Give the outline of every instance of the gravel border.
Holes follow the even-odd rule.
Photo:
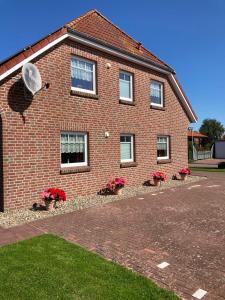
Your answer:
[[[58,208],[54,211],[51,212],[43,210],[23,209],[0,213],[0,226],[6,228],[12,227],[33,221],[50,217],[51,216],[63,214],[101,204],[117,201],[122,199],[136,196],[149,193],[157,193],[163,190],[177,187],[196,182],[204,179],[207,177],[195,176],[189,176],[186,181],[174,180],[169,180],[163,183],[160,187],[150,186],[141,186],[125,187],[123,190],[123,195],[119,196],[115,195],[93,195],[76,197],[73,201],[67,201],[63,203],[59,203]]]

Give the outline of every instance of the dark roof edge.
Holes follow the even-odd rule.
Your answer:
[[[39,43],[48,37],[63,29],[64,28],[66,27],[64,26],[62,27],[61,27],[54,31],[49,34],[46,35],[41,38],[33,43],[28,45],[22,49],[17,51],[17,52],[11,55],[0,61],[0,66],[4,64],[23,52]]]
[[[173,74],[176,74],[175,70],[168,66],[164,66],[142,56],[136,55],[130,52],[114,46],[99,39],[93,37],[84,33],[82,33],[69,27],[66,27],[68,31],[68,33],[75,34],[80,37],[83,38],[85,38],[93,42],[95,42],[103,46],[106,46],[111,49],[122,53],[123,54],[130,56],[134,58],[150,64],[158,68],[169,72]]]

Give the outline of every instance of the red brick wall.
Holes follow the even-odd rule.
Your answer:
[[[95,193],[104,187],[110,177],[120,175],[126,177],[129,185],[140,185],[149,178],[149,174],[156,170],[164,170],[170,176],[177,172],[179,168],[187,166],[187,139],[186,134],[189,121],[166,77],[139,66],[86,47],[68,41],[55,47],[33,62],[38,66],[44,82],[50,82],[50,88],[46,91],[41,91],[31,99],[24,91],[20,72],[15,73],[0,84],[0,105],[2,120],[3,157],[4,177],[4,209],[12,209],[26,207],[39,200],[39,194],[45,187],[55,186],[65,189],[69,199],[73,199],[78,195]],[[91,171],[82,173],[60,174],[60,130],[79,131],[87,131],[89,135],[89,160]],[[97,88],[99,99],[92,99],[71,95],[70,60],[72,53],[96,61],[97,65]],[[128,168],[120,168],[120,133],[130,133],[135,134],[135,147],[137,166]],[[119,104],[119,69],[126,70],[134,74],[134,94],[135,106]],[[150,84],[151,78],[164,82],[165,100],[165,111],[151,109],[149,104]],[[156,140],[158,134],[171,135],[171,163],[161,165],[157,165]],[[109,131],[110,136],[107,140],[104,135],[105,131]],[[106,66],[107,62],[111,64],[110,70]]]

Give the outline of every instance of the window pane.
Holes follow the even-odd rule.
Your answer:
[[[158,137],[157,140],[157,157],[166,157],[170,156],[168,154],[168,138],[166,137]]]
[[[73,87],[83,89],[92,91],[94,90],[93,79],[94,74],[93,73],[93,63],[88,62],[75,58],[74,57],[71,61],[71,77],[72,85]]]
[[[130,82],[130,75],[126,74],[124,74],[124,78],[125,80]]]
[[[158,137],[158,143],[163,142],[161,143],[166,143],[167,141],[167,137]]]
[[[162,84],[160,83],[155,82],[151,82],[151,92],[150,96],[151,100],[151,103],[160,104],[162,104]]]
[[[120,136],[120,142],[125,142],[126,140],[126,136]]]
[[[85,141],[85,134],[78,134],[62,133],[61,136],[61,162],[62,164],[81,163],[86,161],[85,152],[85,146],[86,148]]]
[[[120,80],[120,97],[127,98],[131,98],[130,85],[131,84],[127,81]]]
[[[131,82],[132,78],[131,75],[130,75],[122,72],[121,71],[119,75],[120,81],[120,98],[126,98],[130,99],[132,98],[131,93],[132,93],[131,90]]]
[[[120,72],[119,77],[120,79],[124,80],[125,78],[125,74]]]
[[[61,156],[61,163],[63,164],[80,163],[85,162],[85,153],[62,153]]]
[[[131,143],[121,143],[121,160],[127,160],[132,159],[131,147]]]
[[[121,135],[120,138],[120,149],[121,161],[132,161],[133,159],[133,142],[132,135]]]

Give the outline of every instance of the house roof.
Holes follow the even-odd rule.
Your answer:
[[[65,26],[83,33],[96,38],[109,44],[132,53],[149,59],[153,61],[162,66],[170,67],[167,64],[157,57],[143,46],[140,42],[136,41],[115,25],[99,12],[95,9],[94,9],[66,24]]]
[[[154,68],[167,74],[180,99],[191,122],[196,122],[197,118],[186,95],[184,93],[175,75],[175,71],[168,65],[144,47],[141,43],[136,41],[120,29],[95,9],[94,9],[66,24],[54,32],[33,44],[25,48],[11,57],[1,62],[0,63],[0,81],[2,80],[21,67],[25,64],[63,40],[67,38],[71,38],[79,35],[78,42],[92,41],[92,45],[103,45],[102,50],[106,50],[107,47],[113,49],[112,53],[116,54],[120,53],[124,54],[125,59],[132,58],[134,62],[139,62],[146,65],[148,67]]]
[[[196,138],[206,138],[209,136],[200,133],[196,131],[187,130],[189,131],[187,133],[188,137],[193,138],[191,137]]]

